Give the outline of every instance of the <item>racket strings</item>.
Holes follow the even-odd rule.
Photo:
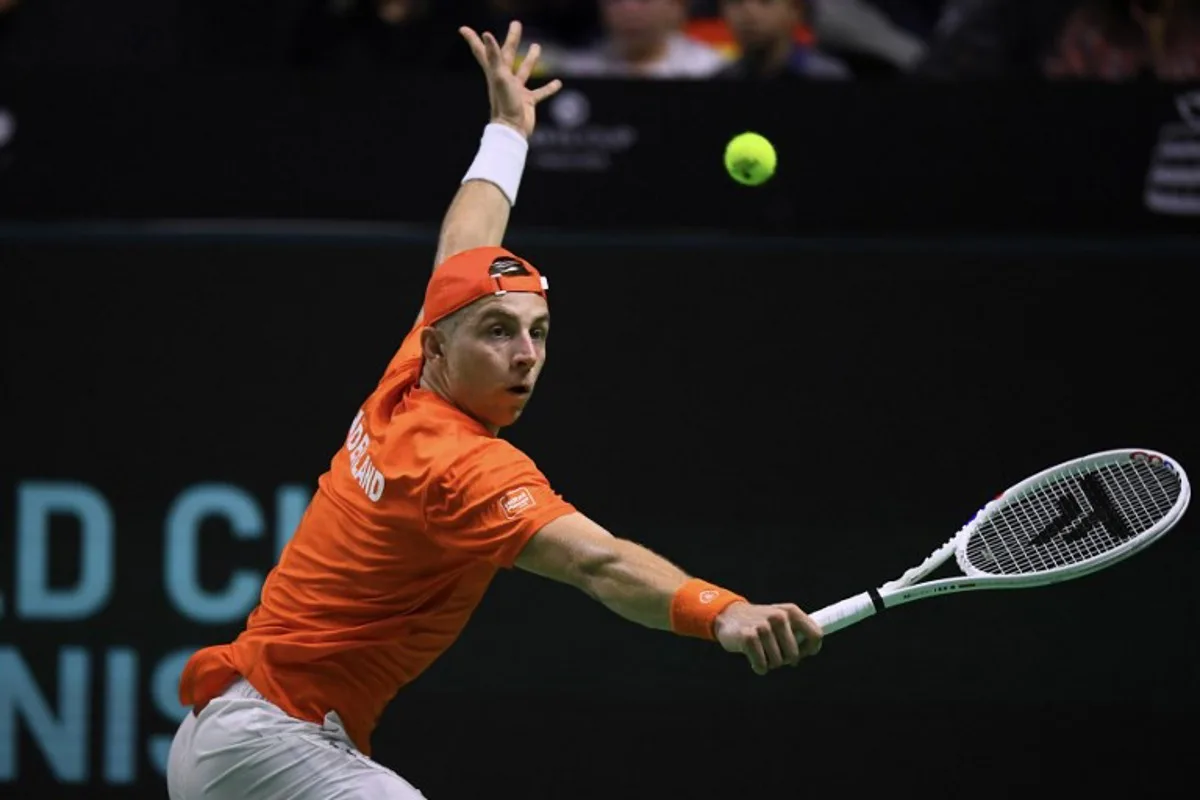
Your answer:
[[[1182,490],[1178,475],[1167,467],[1144,460],[1124,460],[1120,462],[1080,467],[1059,474],[1011,498],[1006,498],[977,526],[965,546],[966,565],[975,571],[997,575],[1030,574],[1085,562],[1112,550],[1153,527],[1171,511]]]

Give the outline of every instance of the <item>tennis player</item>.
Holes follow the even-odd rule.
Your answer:
[[[497,435],[522,414],[544,365],[549,324],[547,280],[531,263],[500,247],[520,182],[537,104],[561,89],[561,82],[526,88],[540,50],[536,44],[515,68],[522,27],[514,22],[502,46],[491,34],[460,30],[486,75],[492,114],[478,152],[446,214],[423,308],[375,389],[358,409],[290,542],[264,583],[259,604],[234,642],[201,649],[185,664],[179,690],[180,701],[191,708],[172,741],[167,778],[172,800],[211,798],[314,800],[330,798],[412,799],[424,796],[406,780],[371,758],[371,734],[393,695],[429,667],[458,637],[498,569],[516,567],[576,587],[612,611],[643,626],[713,641],[728,652],[745,655],[756,674],[795,664],[820,649],[822,631],[797,605],[754,605],[733,591],[697,578],[632,541],[615,537],[558,495],[529,457]]]

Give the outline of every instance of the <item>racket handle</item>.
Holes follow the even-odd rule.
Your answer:
[[[874,615],[877,611],[870,593],[864,592],[823,608],[810,614],[811,618],[819,624],[825,634],[835,632]]]

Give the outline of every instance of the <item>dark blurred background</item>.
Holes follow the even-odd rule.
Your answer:
[[[507,242],[551,276],[556,322],[545,379],[522,422],[505,435],[529,452],[560,492],[602,523],[752,597],[816,608],[896,577],[945,540],[999,490],[1058,461],[1113,447],[1159,448],[1187,467],[1200,463],[1193,361],[1195,304],[1185,282],[1200,260],[1200,14],[1196,0],[596,0],[258,0],[0,1],[0,687],[0,797],[164,798],[163,757],[177,721],[176,678],[190,651],[235,635],[350,420],[409,325],[431,266],[438,226],[487,122],[487,94],[457,26],[499,31],[515,16],[546,50],[537,78],[563,77],[567,88],[543,107]],[[633,627],[579,594],[521,573],[503,573],[459,642],[390,708],[375,737],[376,756],[436,800],[511,794],[550,798],[888,796],[1054,797],[1077,792],[1180,797],[1191,776],[1188,728],[1200,709],[1196,526],[1190,516],[1162,542],[1111,571],[1030,592],[979,592],[914,604],[830,637],[822,654],[796,671],[762,678],[711,646]],[[735,184],[721,166],[724,143],[744,129],[767,134],[779,152],[778,174],[758,188]]]
[[[518,17],[548,50],[545,72],[572,76],[625,74],[664,78],[711,78],[744,57],[746,72],[774,77],[874,79],[917,76],[957,78],[1037,76],[1126,82],[1195,80],[1200,70],[1198,8],[1195,0],[599,0],[262,0],[253,4],[231,0],[126,0],[119,4],[100,4],[79,0],[0,0],[0,63],[10,67],[239,68],[348,70],[459,71],[475,67],[454,33],[460,24],[497,29]],[[777,47],[779,39],[791,40],[792,48]]]

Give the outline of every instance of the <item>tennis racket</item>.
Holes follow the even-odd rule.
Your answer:
[[[1118,449],[1085,456],[1053,466],[1016,484],[985,505],[958,533],[919,564],[895,580],[809,614],[829,635],[889,608],[929,597],[974,590],[1030,588],[1074,579],[1116,564],[1149,546],[1173,527],[1183,516],[1191,496],[1186,473],[1176,461],[1151,450]],[[954,555],[962,574],[943,579],[924,580],[947,561]]]

